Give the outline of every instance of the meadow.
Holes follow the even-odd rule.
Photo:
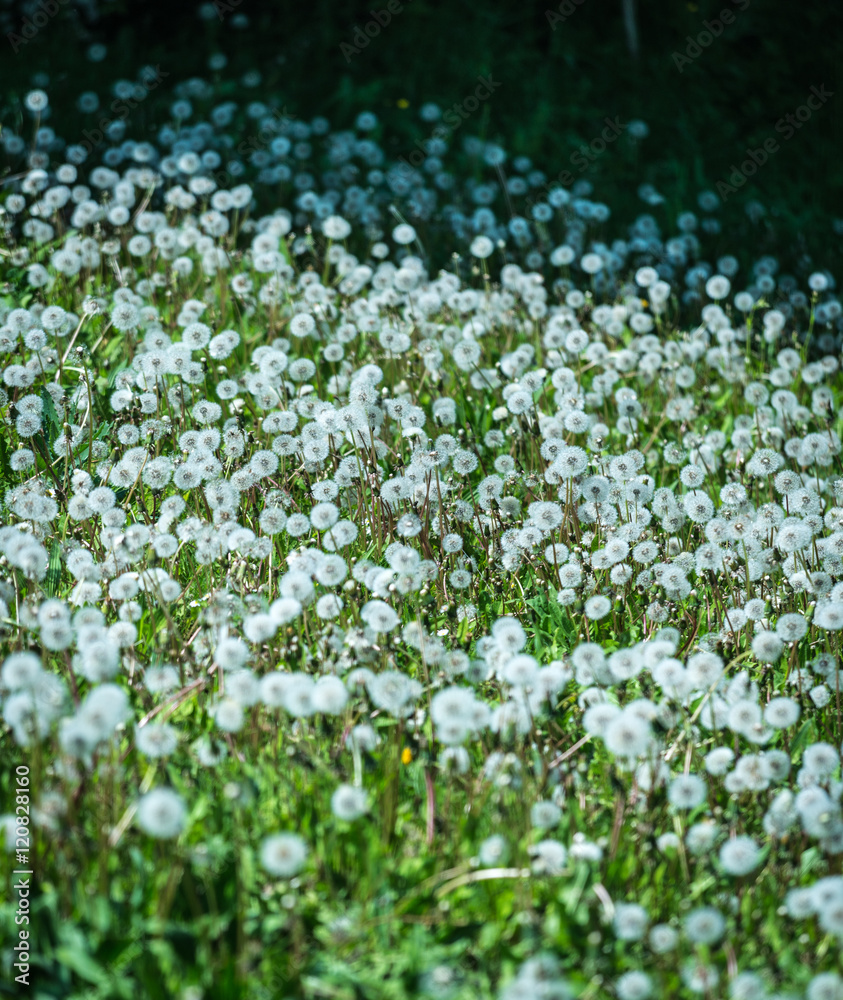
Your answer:
[[[262,97],[260,73],[229,74],[221,56],[205,76],[181,77],[157,64],[69,101],[46,84],[21,91],[18,121],[0,130],[0,479],[0,873],[0,994],[42,1000],[368,998],[841,1000],[843,924],[840,637],[843,626],[843,475],[839,405],[843,313],[833,273],[793,245],[771,254],[746,235],[766,214],[751,199],[731,224],[713,183],[672,214],[650,181],[635,188],[635,215],[621,224],[577,160],[542,164],[479,132],[482,80],[453,105],[425,101],[408,109],[419,142],[395,155],[392,131],[372,109],[333,123]],[[636,118],[601,139],[631,171],[650,127]],[[582,159],[598,158],[597,130]]]

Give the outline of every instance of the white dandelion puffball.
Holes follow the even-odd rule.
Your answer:
[[[300,836],[290,833],[282,833],[269,836],[263,842],[261,849],[261,862],[264,868],[269,874],[282,878],[292,877],[302,870],[306,861],[308,850],[304,841]]]
[[[183,799],[177,792],[166,788],[159,788],[149,792],[142,797],[138,805],[137,814],[137,821],[142,830],[149,835],[159,839],[170,839],[178,836],[185,828],[187,817],[187,808]]]

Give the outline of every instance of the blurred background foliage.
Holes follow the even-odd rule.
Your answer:
[[[551,177],[568,167],[577,147],[599,135],[606,117],[645,120],[651,131],[634,158],[618,144],[596,160],[586,174],[596,194],[623,222],[646,209],[636,192],[640,183],[651,182],[664,197],[668,218],[695,206],[698,192],[729,178],[733,167],[772,136],[781,147],[725,207],[756,249],[771,226],[777,231],[769,251],[822,251],[823,264],[830,267],[840,241],[830,222],[843,214],[843,79],[843,9],[837,4],[752,0],[704,0],[698,3],[631,3],[640,52],[631,55],[622,0],[565,0],[552,6],[549,0],[451,0],[392,0],[390,22],[356,54],[343,45],[354,44],[355,32],[388,6],[385,0],[311,0],[305,4],[279,0],[220,0],[204,6],[160,0],[90,0],[65,6],[16,54],[7,39],[0,62],[0,112],[4,121],[20,119],[15,106],[37,73],[47,73],[56,115],[81,92],[145,64],[160,64],[172,82],[192,76],[215,77],[206,64],[210,52],[226,53],[225,78],[258,68],[264,77],[254,96],[305,118],[323,113],[335,128],[349,127],[360,110],[376,111],[383,124],[382,145],[399,156],[430,133],[417,114],[426,100],[448,107],[473,92],[480,74],[502,84],[465,126],[468,131],[502,142],[510,156],[526,155]],[[803,104],[814,86],[835,95],[786,141],[774,130],[777,121]],[[38,9],[38,1],[5,0],[0,6],[5,36]],[[695,58],[687,59],[690,44],[728,9],[734,18]],[[741,220],[741,205],[758,198],[768,211],[761,229]],[[103,63],[87,62],[84,50],[95,40],[109,46]],[[235,14],[247,16],[250,27],[238,31],[229,23]]]

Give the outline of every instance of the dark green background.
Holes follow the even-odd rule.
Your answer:
[[[641,57],[635,61],[628,52],[620,1],[584,0],[554,31],[548,23],[549,4],[502,0],[453,0],[449,3],[409,0],[370,44],[348,62],[340,49],[385,1],[313,0],[303,3],[244,0],[231,10],[247,14],[252,24],[246,31],[233,30],[226,18],[201,21],[195,4],[105,2],[95,23],[71,11],[53,20],[16,57],[6,45],[0,65],[4,121],[14,120],[14,103],[37,69],[49,71],[57,117],[62,99],[89,88],[103,91],[117,77],[129,77],[143,63],[159,63],[170,72],[169,83],[190,75],[210,76],[206,60],[213,50],[228,54],[227,79],[254,67],[264,72],[264,84],[249,96],[285,106],[303,118],[324,113],[335,127],[347,127],[361,108],[378,112],[386,126],[379,137],[390,153],[405,154],[430,131],[418,118],[419,105],[431,99],[447,106],[473,92],[478,74],[489,74],[502,84],[470,122],[471,130],[501,141],[512,155],[526,154],[551,175],[566,168],[576,147],[598,135],[605,116],[645,119],[652,131],[634,158],[608,151],[584,175],[595,184],[594,194],[624,220],[647,208],[635,195],[639,182],[650,181],[666,196],[666,219],[695,206],[697,193],[729,177],[730,167],[775,134],[775,122],[804,103],[812,86],[823,86],[836,95],[787,142],[725,208],[722,217],[732,219],[728,236],[785,254],[809,248],[826,262],[838,249],[830,221],[843,213],[841,119],[843,115],[843,15],[839,4],[750,0],[743,10],[730,0],[698,3],[639,3],[637,13]],[[735,21],[680,74],[673,58],[724,8],[734,11]],[[83,37],[108,43],[110,56],[100,65],[85,61]],[[759,198],[769,212],[760,228],[746,221],[741,205],[749,198]],[[75,19],[76,32],[61,19]]]

